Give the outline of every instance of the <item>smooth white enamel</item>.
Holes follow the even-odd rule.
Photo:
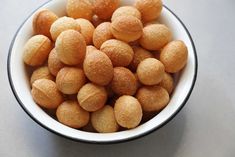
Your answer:
[[[174,35],[174,39],[179,39],[184,41],[188,47],[189,53],[187,65],[182,72],[177,85],[171,98],[169,105],[165,109],[152,119],[146,123],[132,130],[106,134],[94,133],[89,133],[70,128],[58,122],[46,114],[38,105],[34,103],[30,93],[30,88],[29,81],[24,64],[22,58],[23,51],[23,47],[27,40],[33,35],[32,28],[32,16],[27,20],[20,30],[16,38],[12,49],[10,61],[10,71],[12,79],[13,85],[17,94],[24,106],[31,115],[41,123],[52,130],[58,133],[75,139],[88,141],[103,142],[110,142],[128,139],[145,133],[157,127],[166,121],[170,117],[179,109],[186,97],[189,92],[193,82],[193,78],[195,73],[195,59],[193,47],[189,37],[183,26],[181,24],[171,12],[164,8],[161,16],[160,21],[168,26],[172,31]],[[57,14],[61,16],[65,15],[65,6],[66,0],[53,0],[48,3],[39,9],[45,8],[49,9],[53,11]],[[123,3],[130,5],[133,4],[134,0],[127,0]]]

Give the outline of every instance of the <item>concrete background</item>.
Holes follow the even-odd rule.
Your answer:
[[[151,157],[155,156],[162,157],[199,157],[203,156],[224,157],[233,157],[235,154],[235,100],[234,92],[235,84],[235,28],[235,1],[233,0],[174,0],[164,0],[164,3],[178,15],[186,25],[191,33],[197,49],[199,61],[199,70],[197,82],[193,92],[188,102],[181,112],[169,123],[164,127],[157,131],[143,138],[133,141],[125,143],[112,145],[95,145],[73,142],[53,134],[41,127],[28,117],[18,104],[13,95],[10,88],[7,77],[7,56],[9,45],[15,32],[24,19],[36,8],[47,0],[23,0],[19,1],[15,0],[1,0],[0,11],[0,88],[0,157],[18,157],[32,156],[37,157],[41,156],[48,157],[81,156],[85,157],[96,156],[124,156]]]

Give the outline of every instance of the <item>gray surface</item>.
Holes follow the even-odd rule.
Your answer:
[[[27,15],[47,0],[23,0],[19,1],[13,0],[1,0],[0,13],[0,36],[1,40],[0,45],[0,96],[0,157],[30,156],[39,157],[39,156],[50,157],[54,156],[59,157],[68,156],[116,156],[144,156],[173,157],[199,157],[203,156],[224,157],[233,157],[235,154],[235,99],[234,95],[235,81],[235,29],[235,23],[234,19],[235,11],[235,0],[196,0],[164,0],[165,4],[171,8],[184,22],[190,31],[194,39],[197,48],[199,60],[199,72],[197,82],[193,92],[188,102],[181,112],[169,123],[161,129],[143,138],[131,142],[113,145],[93,145],[73,142],[53,134],[42,128],[29,118],[20,107],[16,101],[11,91],[8,83],[6,65],[8,49],[10,43],[16,30]]]

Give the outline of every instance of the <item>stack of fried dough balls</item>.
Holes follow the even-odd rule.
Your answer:
[[[188,52],[187,47],[183,41],[179,40],[173,40],[173,35],[171,29],[157,21],[161,14],[162,6],[162,0],[137,0],[133,6],[120,6],[120,0],[67,0],[67,4],[65,7],[67,11],[67,15],[60,17],[53,12],[45,9],[39,11],[34,15],[33,22],[34,35],[24,44],[23,60],[29,70],[30,76],[29,81],[31,85],[31,91],[33,100],[48,113],[54,113],[54,116],[58,121],[67,126],[85,131],[104,133],[116,132],[122,130],[134,128],[147,121],[153,117],[166,107],[170,100],[170,96],[174,89],[174,79],[173,75],[183,69],[187,62]]]

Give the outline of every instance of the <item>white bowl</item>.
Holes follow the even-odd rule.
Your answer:
[[[180,110],[184,106],[190,95],[195,84],[197,73],[197,60],[196,51],[191,37],[187,29],[178,17],[170,10],[164,6],[160,20],[160,21],[168,26],[173,31],[174,39],[179,39],[184,41],[188,48],[188,61],[186,66],[180,75],[168,106],[163,109],[160,113],[150,120],[134,129],[113,133],[108,133],[104,134],[100,133],[91,133],[78,130],[65,126],[49,116],[33,101],[30,91],[29,79],[22,59],[23,51],[23,47],[27,40],[33,35],[32,22],[34,11],[23,23],[18,30],[10,46],[8,58],[8,75],[10,84],[13,92],[18,102],[25,111],[32,119],[45,128],[55,133],[70,139],[92,143],[112,143],[130,140],[147,134],[161,127],[172,119]],[[60,16],[65,15],[65,8],[66,0],[53,0],[44,4],[36,10],[46,8],[54,12]],[[123,5],[130,5],[134,3],[134,0],[123,0]]]

